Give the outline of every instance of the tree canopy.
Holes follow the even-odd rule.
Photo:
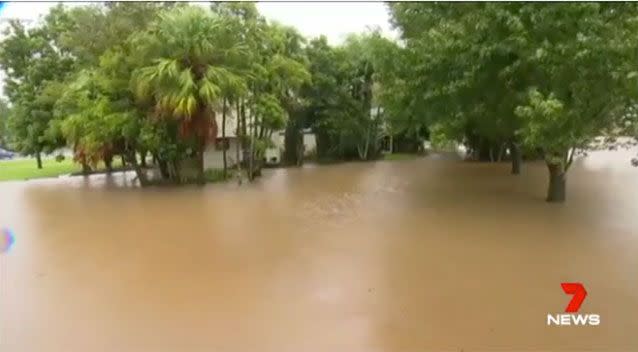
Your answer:
[[[404,74],[415,79],[415,88],[408,91],[413,102],[427,107],[422,117],[449,138],[468,141],[470,148],[480,148],[482,143],[520,143],[530,149],[538,150],[546,161],[550,174],[549,201],[563,201],[565,197],[565,175],[576,152],[590,147],[596,137],[620,133],[625,109],[636,99],[636,42],[631,39],[636,30],[637,5],[627,3],[568,3],[552,4],[530,3],[477,3],[457,4],[435,3],[431,4],[397,3],[390,5],[394,25],[401,30],[406,44],[405,54],[413,64],[407,67]]]

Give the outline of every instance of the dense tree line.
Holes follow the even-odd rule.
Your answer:
[[[119,155],[137,171],[140,182],[146,184],[146,155],[152,155],[163,179],[175,182],[191,179],[204,180],[203,156],[206,145],[217,137],[224,137],[226,124],[233,124],[241,140],[241,150],[224,151],[224,164],[227,151],[243,155],[248,178],[259,173],[260,163],[275,131],[285,130],[284,163],[297,164],[304,154],[300,148],[302,128],[313,128],[320,136],[320,157],[369,159],[379,154],[380,114],[372,118],[376,65],[370,47],[382,39],[377,33],[352,38],[340,48],[328,45],[324,37],[309,42],[294,29],[265,19],[252,3],[213,3],[210,8],[170,3],[109,3],[70,8],[58,5],[35,27],[27,28],[18,21],[11,22],[0,48],[0,67],[6,71],[5,90],[12,107],[7,122],[11,146],[21,153],[35,156],[41,168],[40,155],[67,145],[73,149],[75,158],[87,172],[101,160],[110,168],[114,156]],[[220,114],[223,127],[217,125],[215,116]]]

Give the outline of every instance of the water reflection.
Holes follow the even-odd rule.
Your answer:
[[[169,351],[180,350],[278,351],[520,350],[558,350],[594,348],[617,350],[638,350],[638,320],[634,316],[638,308],[638,218],[638,168],[630,167],[628,151],[615,153],[599,152],[575,163],[568,177],[568,204],[554,206],[543,202],[547,176],[542,163],[527,164],[521,177],[508,175],[509,165],[472,163],[435,157],[397,162],[353,163],[329,166],[268,170],[258,183],[238,187],[234,184],[199,187],[138,189],[133,173],[0,184],[0,225],[13,228],[18,239],[10,254],[1,257],[0,343],[3,351]],[[547,328],[545,314],[561,312],[568,300],[558,285],[564,281],[582,281],[590,293],[581,310],[601,314],[603,324],[597,328]]]

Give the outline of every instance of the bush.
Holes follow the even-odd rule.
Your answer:
[[[67,158],[62,154],[57,154],[55,158],[56,162],[61,162],[65,160]]]
[[[205,171],[205,178],[207,182],[211,182],[212,183],[217,182],[221,182],[231,178],[232,176],[232,171],[228,169],[226,177],[224,177],[224,173],[222,169],[208,169],[206,170]]]

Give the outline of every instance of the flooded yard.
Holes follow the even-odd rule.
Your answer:
[[[198,187],[141,189],[130,186],[133,175],[96,176],[0,183],[0,225],[14,230],[17,239],[10,253],[1,255],[0,344],[2,351],[382,351],[573,351],[577,350],[638,351],[638,171],[629,165],[630,152],[595,152],[586,159],[576,161],[568,176],[567,204],[545,204],[547,170],[542,163],[526,164],[521,177],[510,176],[508,164],[474,163],[431,157],[405,161],[345,164],[269,170],[256,183],[239,187],[233,184]],[[570,298],[561,289],[560,282],[582,282],[589,293],[579,312],[601,314],[601,326],[547,327],[546,315],[563,312]]]

